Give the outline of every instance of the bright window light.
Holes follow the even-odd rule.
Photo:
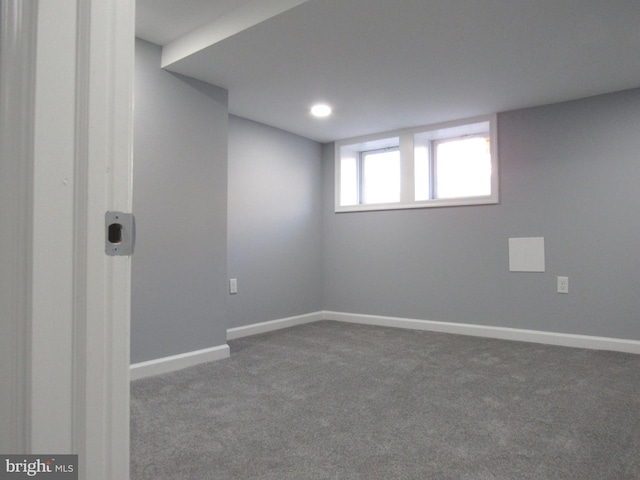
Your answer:
[[[450,198],[486,196],[491,194],[491,172],[492,174],[489,137],[478,136],[470,138],[460,138],[435,142],[435,158],[436,198]]]
[[[358,168],[357,159],[354,157],[347,157],[342,159],[341,166],[341,177],[343,180],[340,185],[341,191],[340,195],[341,205],[356,205],[359,203],[358,194]]]
[[[331,107],[325,104],[316,104],[318,105],[314,105],[311,109],[311,113],[313,116],[320,117],[326,117],[330,115],[332,111]]]
[[[399,202],[400,198],[400,157],[399,150],[397,149],[368,152],[362,152],[362,204],[375,204]]]

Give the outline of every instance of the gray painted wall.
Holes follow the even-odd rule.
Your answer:
[[[503,113],[498,115],[501,174],[501,203],[496,205],[334,214],[333,209],[334,173],[333,144],[323,146],[292,134],[228,114],[226,90],[160,70],[160,48],[138,40],[136,48],[134,207],[139,227],[132,282],[132,362],[137,362],[224,344],[228,328],[324,310],[499,326],[640,340],[640,302],[638,298],[640,264],[638,214],[640,207],[637,182],[640,177],[640,89],[554,105]],[[546,241],[546,273],[509,273],[508,268],[508,237],[544,236]],[[557,275],[570,278],[570,294],[555,294]],[[229,277],[238,278],[239,294],[228,295]]]
[[[137,39],[136,49],[134,116],[134,211],[137,222],[137,242],[132,264],[132,282],[131,359],[134,363],[210,347],[226,343],[227,303],[226,273],[227,267],[227,90],[171,74],[160,69],[160,47]]]
[[[324,309],[329,310],[601,336],[640,340],[640,187],[640,89],[571,102],[504,113],[498,115],[501,180],[501,201],[499,205],[334,214],[333,209],[334,179],[334,145],[324,145],[323,254]],[[546,273],[509,273],[508,268],[508,237],[545,236]],[[569,276],[569,295],[556,294],[556,276]]]
[[[322,157],[320,144],[292,134],[238,117],[231,116],[229,120],[229,193],[228,228],[228,260],[229,278],[238,278],[238,294],[229,296],[229,328],[318,311],[322,309],[321,252],[322,193],[321,188]]]

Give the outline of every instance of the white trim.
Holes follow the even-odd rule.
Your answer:
[[[218,346],[137,363],[130,366],[130,381],[174,371],[204,363],[225,359],[230,356],[230,349],[228,344]],[[259,334],[322,320],[322,311],[308,314],[253,324],[241,327],[227,329],[227,336],[228,340]]]
[[[316,312],[307,314],[253,324],[245,326],[227,329],[227,339],[230,340],[277,330],[299,325],[315,322],[323,319],[323,312]]]
[[[328,311],[322,311],[322,319],[344,322],[418,330],[458,334],[498,339],[520,341],[578,348],[615,351],[627,353],[640,354],[640,341],[632,340],[540,331],[502,327],[433,321],[383,316],[357,314]]]
[[[447,333],[505,340],[510,340],[578,348],[640,354],[640,341],[620,338],[600,337],[533,330],[485,325],[475,325],[467,323],[441,322],[430,320],[421,320],[412,318],[392,317],[380,315],[368,315],[324,310],[317,312],[260,323],[227,329],[227,340],[244,337],[323,320],[331,320],[339,322],[378,326]]]
[[[30,361],[31,347],[33,256],[31,247],[33,235],[34,113],[37,37],[36,33],[38,3],[1,0],[0,6],[0,99],[0,224],[4,226],[0,238],[0,329],[2,333],[0,340],[0,376],[3,384],[0,394],[0,452],[27,453],[31,445],[31,366]]]
[[[328,311],[320,311],[312,313],[227,329],[227,339],[231,340],[325,320],[368,325],[466,335],[472,336],[588,349],[614,351],[626,353],[640,354],[640,341],[614,338],[579,335],[480,325],[413,319],[406,318]],[[225,344],[220,346],[157,359],[130,365],[130,379],[134,380],[173,371],[203,363],[224,359],[230,356],[229,346]]]
[[[320,311],[299,316],[280,319],[233,328],[227,330],[227,339],[231,340],[322,320],[329,320],[342,322],[426,331],[438,332],[535,343],[589,349],[615,351],[627,353],[640,354],[640,341],[634,340],[561,333],[482,325],[414,319],[407,318],[328,311]]]
[[[2,0],[0,92],[11,101],[0,103],[0,135],[3,139],[0,160],[1,224],[13,226],[10,237],[0,243],[0,298],[3,338],[0,373],[8,377],[0,399],[2,451],[16,453],[45,452],[79,454],[79,478],[98,480],[129,478],[129,336],[130,258],[105,258],[103,213],[109,210],[131,211],[132,100],[135,4],[133,0],[102,0],[54,2],[25,2],[18,0]],[[16,419],[6,422],[5,415]]]
[[[32,291],[30,355],[31,451],[50,451],[55,446],[57,453],[74,453],[75,399],[74,371],[76,348],[74,322],[77,293],[75,289],[76,253],[74,249],[76,226],[76,206],[84,202],[76,190],[78,182],[82,181],[75,171],[76,147],[76,103],[79,94],[76,88],[78,49],[78,2],[69,1],[54,5],[50,2],[38,2],[35,95],[33,112],[34,130],[33,149],[34,157],[33,184]]]
[[[104,253],[104,213],[109,210],[131,212],[132,202],[132,113],[135,22],[135,0],[93,0],[89,2],[77,0],[76,113],[76,197],[75,221],[78,229],[86,229],[86,236],[81,233],[75,236],[74,266],[76,302],[74,306],[74,452],[79,454],[79,477],[100,480],[129,477],[129,410],[130,279],[131,257],[107,257]]]
[[[133,364],[130,367],[130,380],[135,380],[174,371],[204,363],[225,359],[230,356],[230,350],[228,344],[218,346],[209,348],[185,353]]]

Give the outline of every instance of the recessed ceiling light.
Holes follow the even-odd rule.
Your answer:
[[[320,117],[326,117],[330,115],[332,110],[331,111],[331,107],[325,104],[315,104],[311,109],[311,113],[313,116]]]

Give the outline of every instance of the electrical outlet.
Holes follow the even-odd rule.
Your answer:
[[[568,277],[559,277],[561,276],[557,277],[557,291],[558,293],[567,294],[568,292],[569,287],[568,282]]]
[[[235,278],[233,278],[229,280],[229,293],[232,294],[237,294],[238,292],[238,288],[237,279]]]

